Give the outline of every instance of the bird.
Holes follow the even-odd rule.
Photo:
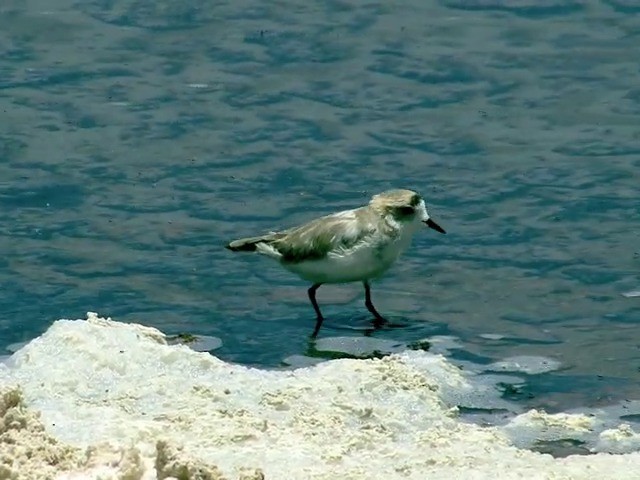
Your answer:
[[[234,252],[256,252],[276,260],[286,269],[312,284],[307,293],[316,315],[316,323],[311,337],[316,338],[325,319],[316,300],[316,292],[321,285],[362,282],[365,292],[365,306],[374,317],[376,325],[384,324],[386,320],[375,308],[371,299],[371,281],[382,276],[410,244],[415,233],[424,225],[442,234],[447,232],[431,218],[427,210],[423,197],[415,191],[407,189],[392,189],[373,195],[367,205],[322,216],[304,224],[279,231],[274,231],[260,235],[231,241],[225,247]]]

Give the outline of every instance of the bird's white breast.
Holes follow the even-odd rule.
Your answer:
[[[384,273],[394,262],[406,247],[410,244],[413,232],[409,229],[400,229],[396,235],[389,235],[381,232],[373,235],[365,241],[348,250],[338,250],[330,252],[324,259],[283,265],[289,270],[297,274],[304,279],[316,283],[343,283],[373,279]]]

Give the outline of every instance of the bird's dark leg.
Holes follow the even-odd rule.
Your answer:
[[[371,300],[371,295],[369,282],[365,280],[363,283],[365,290],[365,305],[369,312],[370,312],[374,315],[376,322],[376,326],[387,322],[387,320],[383,317],[380,314],[375,308]]]
[[[316,300],[316,292],[318,288],[323,284],[317,283],[313,285],[308,289],[308,295],[314,309],[316,313],[317,317],[315,328],[312,334],[312,338],[316,337],[320,329],[324,319],[321,312]]]

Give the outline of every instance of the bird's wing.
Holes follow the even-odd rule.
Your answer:
[[[352,249],[375,233],[375,226],[361,209],[356,209],[342,212],[322,217],[300,226],[283,231],[284,236],[271,242],[270,245],[280,253],[283,261],[294,263],[311,260],[318,260],[327,256],[331,251],[342,252]]]

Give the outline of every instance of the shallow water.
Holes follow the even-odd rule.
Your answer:
[[[577,405],[602,405],[640,397],[639,298],[627,294],[638,290],[640,258],[638,235],[640,144],[636,122],[640,107],[637,55],[640,10],[627,1],[440,1],[404,3],[289,2],[121,1],[5,1],[0,8],[0,103],[5,119],[0,135],[1,289],[0,348],[38,336],[58,317],[79,318],[89,309],[117,319],[151,324],[169,333],[189,332],[219,337],[224,345],[215,353],[225,360],[272,367],[295,355],[331,357],[308,342],[314,316],[306,297],[306,285],[264,258],[232,254],[221,247],[230,239],[291,225],[337,209],[357,206],[382,189],[401,186],[421,190],[435,219],[449,232],[445,237],[427,230],[373,291],[376,307],[399,326],[371,333],[360,286],[323,287],[317,295],[327,318],[321,337],[364,336],[408,344],[432,336],[454,336],[460,347],[446,351],[454,359],[487,365],[517,355],[532,355],[560,362],[561,369],[528,377],[525,392],[516,398],[529,406],[559,409]]]

